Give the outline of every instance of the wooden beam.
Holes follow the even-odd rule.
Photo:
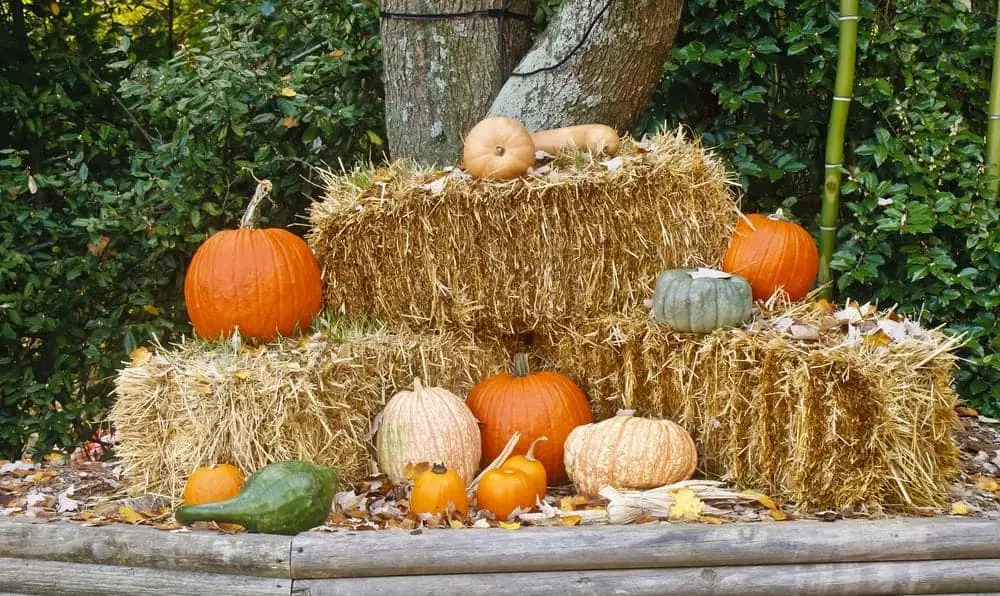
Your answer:
[[[290,578],[290,537],[259,534],[240,534],[228,535],[207,531],[196,531],[177,533],[146,527],[117,524],[97,527],[61,522],[41,523],[15,518],[0,518],[0,557],[158,568],[284,578]]]
[[[61,596],[109,596],[147,594],[177,596],[212,594],[239,594],[243,596],[261,596],[288,595],[291,591],[292,579],[264,578],[213,573],[178,571],[125,566],[85,564],[8,558],[0,558],[0,590],[12,590],[32,594],[57,594]]]
[[[524,528],[517,531],[465,529],[425,530],[416,535],[405,531],[306,533],[293,537],[291,558],[292,578],[324,578],[396,575],[658,568],[848,562],[991,558],[999,556],[1000,521],[969,519],[919,519],[909,518],[874,521],[736,523],[718,526],[670,524],[619,526]]]
[[[482,574],[377,577],[316,580],[294,580],[293,594],[300,596],[328,596],[376,593],[382,596],[440,596],[452,594],[535,595],[614,594],[674,594],[697,595],[738,594],[742,596],[769,596],[775,594],[816,596],[871,594],[937,594],[963,592],[1000,592],[1000,559],[979,559],[975,560],[925,561],[712,567],[696,568]]]

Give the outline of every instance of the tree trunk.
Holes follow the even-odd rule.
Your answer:
[[[566,0],[502,89],[490,109],[490,115],[503,115],[520,119],[532,131],[586,123],[604,123],[623,133],[629,132],[638,121],[669,57],[680,21],[684,0]],[[548,69],[564,60],[563,65]]]
[[[478,15],[421,20],[382,16],[381,27],[385,86],[386,120],[389,149],[393,158],[409,158],[422,164],[444,166],[456,163],[460,154],[464,134],[486,114],[502,83],[527,50],[531,42],[531,24],[508,15],[502,19],[504,34],[504,63],[501,68],[500,46],[498,40],[500,21],[496,16]],[[502,8],[505,0],[384,0],[382,8],[385,13],[429,14],[456,13]],[[513,0],[509,11],[525,15],[533,14],[533,0]]]

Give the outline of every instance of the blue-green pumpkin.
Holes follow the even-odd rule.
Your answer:
[[[652,310],[656,321],[667,324],[677,332],[708,333],[719,328],[739,326],[750,317],[752,303],[752,288],[745,278],[710,269],[675,269],[662,272],[657,279],[652,304]]]

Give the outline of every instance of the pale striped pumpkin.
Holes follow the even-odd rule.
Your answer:
[[[690,478],[697,466],[697,451],[693,439],[685,429],[672,421],[634,417],[631,411],[622,411],[616,416],[600,422],[578,426],[570,434],[565,443],[564,464],[578,494],[595,497],[602,488],[609,486],[618,489],[644,489],[653,488]]]
[[[404,480],[406,465],[411,464],[441,462],[448,468],[458,473],[467,485],[472,481],[480,463],[481,451],[481,437],[478,422],[464,400],[441,387],[424,387],[419,378],[415,378],[413,391],[400,391],[390,399],[381,414],[376,440],[377,460],[380,468],[395,484]]]

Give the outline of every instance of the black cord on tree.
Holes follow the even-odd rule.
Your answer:
[[[510,11],[512,0],[504,0],[500,9],[483,9],[463,12],[443,13],[403,13],[384,11],[380,11],[381,18],[388,19],[423,21],[435,21],[477,17],[496,18],[498,23],[498,50],[499,56],[498,79],[498,89],[502,87],[505,82],[504,70],[506,58],[504,36],[504,19],[509,17],[526,22],[533,22],[531,16]],[[525,77],[559,68],[577,53],[587,40],[597,23],[604,15],[614,0],[608,0],[603,7],[589,24],[583,36],[567,55],[554,64],[548,66],[540,67],[528,72],[512,72],[510,76]]]

